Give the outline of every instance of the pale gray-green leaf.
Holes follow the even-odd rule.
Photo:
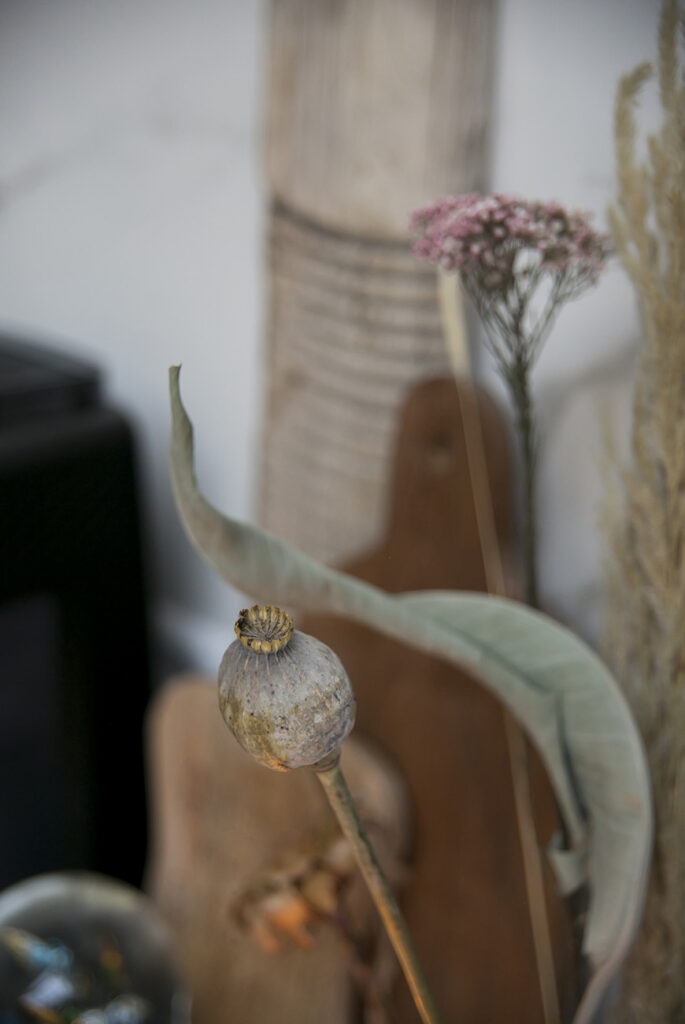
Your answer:
[[[268,533],[221,515],[200,495],[194,476],[192,427],[180,399],[177,367],[170,370],[172,416],[171,471],[176,502],[187,532],[204,558],[230,583],[259,600],[297,609],[333,612],[364,623],[466,669],[491,689],[509,708],[536,745],[550,774],[575,855],[586,857],[590,899],[583,945],[593,971],[573,1024],[586,1024],[593,1019],[633,940],[641,915],[651,843],[652,821],[648,776],[642,745],[625,702],[613,678],[591,650],[574,635],[546,617],[514,602],[490,596],[448,592],[393,595],[322,565]]]

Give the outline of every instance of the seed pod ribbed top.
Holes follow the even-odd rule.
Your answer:
[[[241,612],[235,626],[238,639],[226,650],[219,669],[219,705],[225,721],[243,748],[265,766],[278,770],[327,765],[336,761],[342,743],[355,723],[356,701],[345,669],[335,653],[318,640],[293,628],[291,617],[275,606],[255,606]]]

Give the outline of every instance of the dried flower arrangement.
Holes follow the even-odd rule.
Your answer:
[[[421,234],[413,246],[414,255],[457,274],[482,321],[488,345],[511,396],[515,411],[524,471],[524,547],[527,604],[539,608],[536,548],[535,491],[536,439],[529,375],[561,306],[596,283],[611,250],[608,236],[593,229],[587,216],[579,211],[568,212],[557,202],[539,202],[495,193],[485,196],[472,193],[442,198],[412,214],[410,229]]]
[[[647,160],[640,162],[636,156],[637,134],[633,107],[652,72],[651,64],[643,64],[620,80],[616,104],[615,134],[619,197],[610,215],[618,253],[637,293],[642,321],[643,341],[634,392],[632,440],[629,465],[621,467],[613,454],[614,488],[605,508],[605,526],[610,548],[607,582],[606,657],[624,686],[647,747],[653,787],[656,818],[655,859],[648,892],[645,924],[629,962],[616,1020],[646,1024],[674,1024],[685,1019],[685,659],[685,71],[679,56],[679,32],[685,31],[685,14],[676,0],[667,0],[662,9],[659,36],[658,81],[663,118],[660,130],[648,140]]]

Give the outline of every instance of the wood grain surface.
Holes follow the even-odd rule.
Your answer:
[[[484,188],[488,164],[488,138],[494,65],[496,2],[486,0],[271,0],[268,11],[265,160],[271,206],[268,227],[269,289],[259,518],[263,526],[328,564],[354,558],[380,540],[384,527],[391,457],[400,406],[415,382],[449,371],[437,305],[435,273],[411,256],[408,226],[410,211],[442,194]]]
[[[267,174],[272,195],[291,210],[333,230],[377,239],[395,240],[405,237],[409,211],[444,193],[468,189],[483,178],[488,158],[488,139],[493,81],[496,2],[489,0],[271,0],[269,23],[266,155]]]
[[[402,400],[417,379],[447,372],[433,268],[418,265],[406,243],[373,242],[330,232],[297,217],[283,207],[273,209],[270,225],[270,296],[269,349],[266,363],[268,391],[263,436],[260,516],[265,527],[328,564],[357,554],[379,539],[384,528],[392,449]]]

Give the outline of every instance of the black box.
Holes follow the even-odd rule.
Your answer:
[[[100,871],[139,885],[145,857],[146,821],[144,790],[143,721],[150,688],[139,505],[133,436],[125,417],[101,401],[99,375],[92,366],[18,339],[0,335],[0,780],[0,887],[41,871],[80,867]]]

